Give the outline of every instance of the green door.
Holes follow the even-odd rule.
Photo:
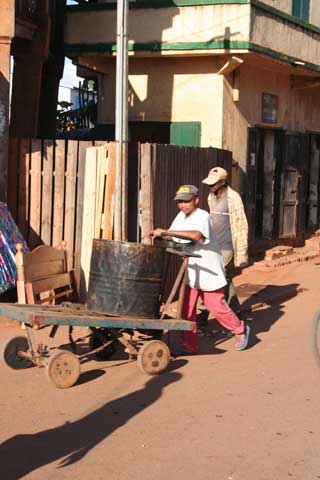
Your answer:
[[[200,146],[201,136],[201,122],[172,122],[170,128],[170,144],[185,146],[196,146],[194,147]]]

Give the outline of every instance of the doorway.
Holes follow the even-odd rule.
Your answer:
[[[249,201],[247,205],[249,218],[251,241],[258,239],[271,240],[279,235],[279,209],[281,185],[282,139],[283,135],[283,131],[258,128],[249,129],[249,139],[247,169]]]
[[[319,228],[320,224],[320,134],[310,134],[310,160],[309,173],[310,171],[308,186],[309,193],[308,197],[307,216],[307,228],[308,232],[313,232]]]
[[[285,243],[287,239],[296,239],[300,242],[307,230],[316,230],[315,226],[319,224],[320,210],[319,203],[320,135],[310,135],[302,133],[260,128],[251,128],[249,132],[247,171],[249,191],[249,222],[251,222],[251,231],[250,238],[251,242],[262,239],[274,244],[280,240]]]

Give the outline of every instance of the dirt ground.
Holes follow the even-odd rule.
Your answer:
[[[319,305],[320,266],[314,261],[290,264],[277,269],[265,269],[255,266],[245,270],[236,280],[244,305],[259,304],[259,308],[249,315],[252,332],[250,348],[242,352],[234,352],[232,337],[219,343],[214,335],[201,337],[201,355],[172,360],[168,373],[150,378],[138,370],[136,363],[123,359],[106,362],[86,362],[82,364],[82,374],[77,385],[67,390],[56,389],[47,379],[43,369],[33,368],[20,371],[12,371],[1,360],[0,365],[1,390],[0,395],[0,479],[56,480],[89,479],[127,480],[134,478],[141,480],[283,480],[290,478],[302,480],[320,479],[320,371],[315,362],[311,349],[311,321]],[[10,336],[23,333],[20,327],[0,325],[0,341],[2,348]],[[215,327],[211,322],[209,332]]]

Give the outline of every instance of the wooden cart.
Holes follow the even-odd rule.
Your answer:
[[[76,292],[74,285],[72,271],[68,271],[65,246],[59,249],[47,246],[40,246],[30,253],[22,253],[22,246],[18,244],[16,259],[18,274],[17,288],[19,304],[0,303],[0,315],[19,321],[26,326],[26,336],[16,336],[9,341],[4,350],[4,359],[7,365],[15,369],[27,368],[33,365],[44,367],[50,380],[59,388],[67,388],[75,384],[79,378],[81,358],[89,354],[76,355],[76,345],[72,336],[72,329],[76,326],[89,327],[89,351],[99,359],[107,359],[115,350],[117,345],[122,344],[130,358],[137,358],[139,367],[147,374],[158,374],[166,369],[170,361],[170,351],[168,345],[160,340],[162,331],[191,331],[194,327],[193,323],[181,319],[181,315],[188,261],[188,254],[171,249],[171,253],[177,253],[184,258],[181,267],[171,292],[159,318],[141,318],[130,316],[120,316],[96,313],[88,309],[85,305],[68,301],[57,305],[58,301],[67,299],[74,300]],[[69,327],[70,350],[63,350],[51,347],[59,325]],[[134,330],[147,332],[152,339],[143,343],[142,347],[138,349],[133,339]],[[176,319],[166,319],[167,310],[179,288],[179,295]],[[35,330],[45,326],[49,326],[46,343],[37,341],[37,334]]]
[[[135,330],[155,333],[165,331],[190,331],[193,327],[191,322],[183,320],[108,316],[91,312],[84,305],[70,304],[64,304],[55,306],[27,305],[0,303],[0,314],[26,324],[26,336],[20,335],[11,339],[6,346],[4,352],[4,359],[7,365],[14,369],[22,369],[35,365],[39,367],[44,367],[49,378],[58,388],[67,388],[73,386],[78,380],[80,373],[80,362],[82,357],[87,357],[88,353],[76,355],[76,345],[72,338],[72,326],[90,327],[90,354],[94,354],[103,359],[107,359],[109,355],[115,351],[115,344],[119,343],[123,345],[130,358],[137,358],[138,366],[147,374],[158,374],[162,372],[168,367],[170,360],[170,351],[168,345],[160,339],[152,339],[144,342],[141,348],[137,348],[133,340],[133,331]],[[69,326],[71,350],[63,350],[51,347],[52,341],[59,326]],[[45,343],[36,341],[36,333],[32,327],[38,327],[49,326],[47,339]]]

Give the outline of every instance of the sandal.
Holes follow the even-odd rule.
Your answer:
[[[249,339],[250,329],[249,325],[246,325],[245,327],[245,331],[243,335],[240,339],[236,341],[235,345],[235,349],[238,351],[240,351],[246,349],[248,345]]]

